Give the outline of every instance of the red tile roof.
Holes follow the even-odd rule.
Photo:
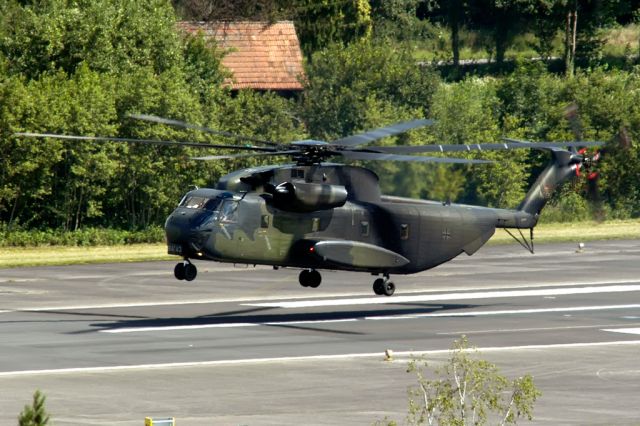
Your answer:
[[[293,22],[289,21],[281,21],[273,23],[261,22],[237,21],[235,22],[178,22],[179,27],[191,33],[202,31],[205,37],[215,39],[219,47],[229,52],[224,56],[222,63],[231,71],[233,77],[226,82],[233,89],[240,89],[247,88],[265,90],[303,90],[301,80],[303,76],[302,54]]]

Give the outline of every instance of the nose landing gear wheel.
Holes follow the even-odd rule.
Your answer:
[[[174,271],[174,275],[176,279],[181,280],[192,281],[196,278],[197,274],[197,267],[187,260],[187,261],[176,264]]]
[[[197,274],[197,270],[196,266],[191,263],[187,263],[185,266],[185,280],[188,281],[192,281],[196,278]]]
[[[303,287],[307,287],[316,288],[320,285],[322,279],[321,275],[318,271],[314,270],[302,270],[299,275],[299,282]]]
[[[185,278],[185,264],[183,263],[177,263],[174,269],[174,275],[176,279],[180,280],[184,280]]]

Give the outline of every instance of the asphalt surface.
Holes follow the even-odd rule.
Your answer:
[[[543,395],[536,403],[533,424],[640,425],[640,241],[589,242],[581,254],[574,243],[541,245],[533,256],[515,245],[486,247],[472,257],[462,256],[449,263],[421,274],[393,277],[398,289],[393,297],[374,296],[371,287],[373,276],[353,273],[323,272],[323,284],[315,290],[297,285],[297,271],[198,263],[199,275],[194,283],[178,282],[172,276],[173,262],[162,262],[11,269],[0,270],[0,425],[16,424],[17,415],[37,388],[47,394],[47,407],[56,425],[143,425],[145,416],[159,417],[174,416],[178,425],[256,425],[311,424],[365,425],[387,418],[403,422],[407,411],[407,387],[415,384],[415,377],[405,372],[410,353],[423,353],[433,366],[445,360],[452,341],[464,334],[480,349],[481,357],[495,363],[511,379],[530,372]],[[396,353],[392,362],[382,360],[385,348]]]

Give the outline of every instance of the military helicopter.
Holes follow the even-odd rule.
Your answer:
[[[196,160],[213,160],[260,156],[286,156],[293,159],[293,163],[241,169],[222,177],[214,188],[200,188],[188,192],[166,220],[165,229],[169,253],[183,258],[174,268],[175,278],[192,282],[198,273],[192,259],[245,264],[300,268],[299,281],[302,286],[316,288],[321,282],[320,270],[361,271],[377,276],[372,285],[375,295],[391,296],[396,288],[389,276],[417,273],[444,263],[463,253],[472,255],[489,240],[497,228],[503,228],[524,247],[533,253],[533,232],[542,209],[560,184],[596,163],[599,156],[575,149],[604,145],[596,141],[550,142],[532,142],[508,139],[501,143],[406,146],[370,146],[371,142],[435,123],[427,119],[408,121],[331,141],[307,140],[282,143],[241,136],[181,121],[149,115],[132,115],[134,119],[198,130],[247,142],[252,145],[237,145],[30,133],[20,133],[16,136],[133,143],[143,143],[252,151],[248,153],[195,157]],[[411,155],[432,152],[445,153],[522,148],[550,151],[551,159],[517,208],[512,210],[397,197],[381,194],[378,176],[368,168],[328,162],[330,158],[341,156],[348,160],[376,160],[476,164],[489,163],[485,160]],[[528,239],[522,231],[529,230]]]

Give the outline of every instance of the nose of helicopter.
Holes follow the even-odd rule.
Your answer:
[[[188,209],[178,208],[168,217],[165,223],[165,232],[169,254],[174,254],[181,255],[185,257],[200,257],[204,246],[212,230],[212,221],[214,217],[212,212],[193,209]]]
[[[165,223],[165,233],[168,246],[168,250],[169,254],[187,255],[190,230],[190,222],[191,216],[188,212],[175,210],[168,218]]]

